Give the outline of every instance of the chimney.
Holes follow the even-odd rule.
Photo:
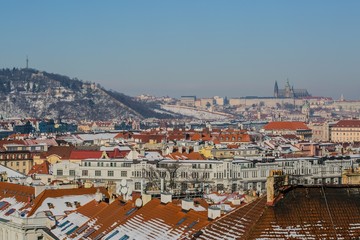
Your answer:
[[[172,195],[169,193],[161,193],[161,202],[162,204],[166,204],[170,202],[172,202]]]
[[[142,194],[142,196],[143,206],[149,202],[151,201],[152,197],[150,194]]]
[[[95,200],[98,202],[102,201],[103,197],[103,195],[98,188],[97,191],[95,194]]]
[[[269,176],[267,179],[266,185],[267,193],[267,204],[268,204],[272,205],[275,199],[275,191],[274,187],[275,177],[273,176]]]
[[[188,211],[192,208],[194,208],[194,203],[192,199],[183,199],[182,202],[182,208],[184,211]]]
[[[237,199],[232,199],[232,204],[235,205],[240,205],[241,203],[241,199],[239,198],[235,198]]]
[[[164,192],[164,178],[162,178],[160,179],[161,187],[161,192]]]
[[[208,218],[209,220],[213,220],[221,216],[221,209],[215,206],[209,206],[208,209]]]

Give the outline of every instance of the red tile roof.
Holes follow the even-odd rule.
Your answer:
[[[321,187],[317,186],[309,187],[296,187],[284,194],[275,206],[271,207],[264,207],[264,212],[252,230],[249,239],[357,239],[360,235],[360,214],[359,216],[360,207],[359,186],[331,186]]]
[[[340,120],[340,121],[336,123],[333,127],[358,127],[356,128],[360,127],[360,120]]]
[[[118,148],[115,148],[114,151],[108,151],[106,152],[109,158],[125,158],[131,150],[120,151]]]
[[[40,156],[43,158],[45,158],[52,155],[56,155],[60,157],[62,159],[69,159],[71,152],[76,148],[73,146],[52,146],[50,147],[49,147],[47,152],[42,152]]]
[[[33,197],[35,193],[35,189],[34,187],[21,185],[4,182],[0,182],[0,198],[10,197],[14,197],[17,201],[27,203]]]
[[[264,126],[263,128],[266,130],[294,130],[292,131],[301,130],[310,130],[304,122],[299,122],[293,121],[295,122],[289,122],[284,121],[280,122],[271,122]]]
[[[99,158],[101,157],[103,153],[102,151],[98,151],[82,150],[73,150],[70,155],[68,159],[79,160],[91,158]]]
[[[94,216],[100,212],[101,211],[108,206],[108,204],[104,202],[99,202],[95,200],[93,200],[82,206],[81,206],[75,210],[79,213],[90,218]]]
[[[45,199],[49,198],[53,198],[65,196],[81,195],[90,194],[95,194],[98,190],[99,189],[101,193],[105,195],[105,197],[109,198],[109,195],[107,191],[104,187],[99,187],[97,188],[94,187],[90,188],[83,188],[63,189],[47,189],[45,190],[41,193],[34,199],[32,209],[29,211],[28,216],[32,216],[41,205]]]
[[[29,172],[28,175],[37,174],[50,174],[50,163],[47,161],[42,162],[44,163],[34,165]]]

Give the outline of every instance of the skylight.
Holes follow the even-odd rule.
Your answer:
[[[108,236],[105,240],[109,240],[113,237],[119,233],[119,230],[117,230],[115,231]]]
[[[8,208],[9,203],[5,201],[1,201],[0,204],[0,210],[4,210],[7,206]]]
[[[122,236],[119,240],[125,240],[129,239],[129,236],[127,235]]]
[[[14,212],[16,211],[14,210],[16,209],[12,208],[6,212],[5,215],[5,216],[9,216],[10,215]]]
[[[72,233],[77,229],[78,229],[78,226],[75,226],[72,228],[67,232],[66,231],[66,235],[70,235]]]
[[[83,236],[83,238],[86,238],[96,231],[94,228],[90,228],[92,229],[88,229],[90,230],[86,232]]]
[[[180,219],[178,223],[175,225],[177,226],[181,225],[186,219],[186,217],[185,217],[181,219]]]
[[[75,232],[78,234],[79,234],[86,230],[89,226],[87,225],[85,225],[81,227]]]

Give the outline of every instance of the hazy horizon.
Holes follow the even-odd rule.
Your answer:
[[[272,96],[274,81],[278,82],[279,88],[283,88],[287,79],[294,88],[305,88],[314,96],[328,96],[338,100],[342,93],[346,99],[360,99],[358,92],[360,85],[360,69],[357,65],[360,54],[359,9],[360,1],[175,1],[108,1],[104,2],[88,1],[70,1],[52,2],[43,0],[34,2],[26,1],[3,2],[0,12],[0,25],[3,32],[0,42],[1,49],[0,68],[25,67],[27,54],[30,68],[66,75],[70,77],[98,83],[108,89],[113,89],[132,96],[143,94],[177,97],[184,95],[195,95],[199,97],[223,96],[232,97],[257,96]]]

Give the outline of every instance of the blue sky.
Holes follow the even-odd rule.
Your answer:
[[[271,96],[275,79],[282,88],[288,78],[295,88],[307,88],[312,95],[339,98],[342,93],[348,99],[360,99],[360,13],[360,1],[305,0],[299,1],[270,1],[266,0],[232,1],[190,0],[174,1],[170,0],[86,1],[49,1],[45,0],[29,1],[0,1],[0,67],[24,67],[27,54],[30,67],[98,83],[109,89],[113,89],[133,96],[144,93],[160,96],[196,95],[201,97],[214,95],[236,97],[252,95]]]

